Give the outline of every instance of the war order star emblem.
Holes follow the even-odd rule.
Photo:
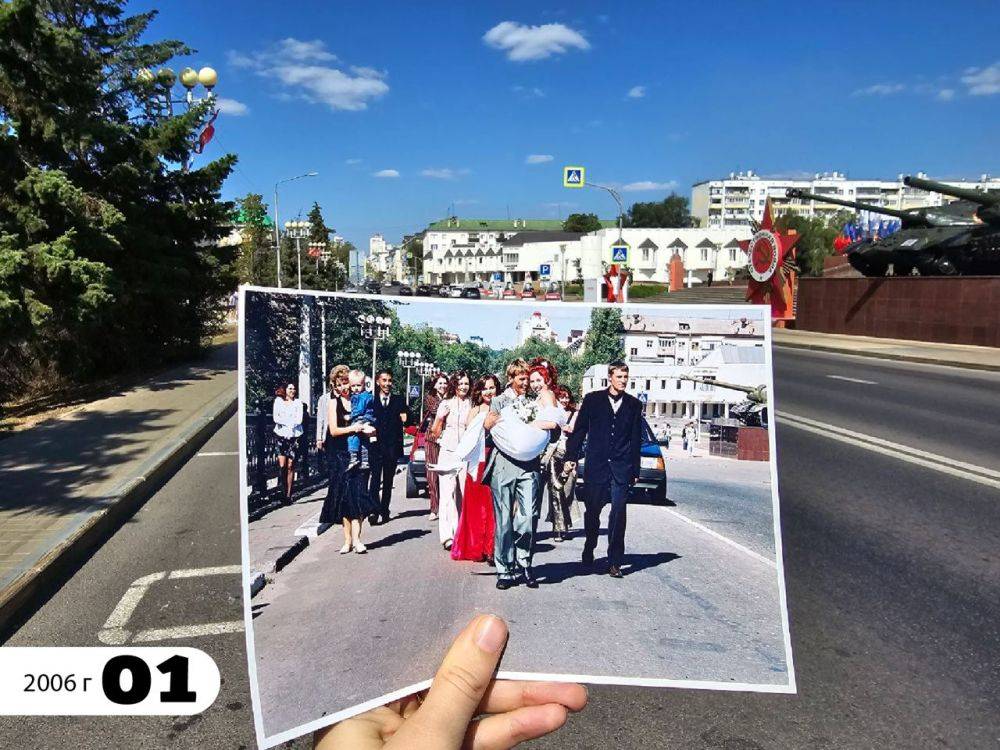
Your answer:
[[[766,203],[763,219],[758,229],[750,240],[740,242],[741,249],[748,254],[748,263],[749,278],[746,299],[757,304],[770,304],[773,320],[787,320],[793,318],[794,281],[797,270],[795,263],[795,245],[799,238],[796,232],[779,233],[774,230],[771,203],[769,198]]]

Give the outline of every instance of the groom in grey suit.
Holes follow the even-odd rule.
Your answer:
[[[495,522],[494,557],[497,574],[496,588],[503,590],[510,588],[514,584],[519,568],[528,588],[538,588],[531,569],[533,550],[535,504],[540,495],[541,479],[540,458],[520,462],[494,447],[484,469],[483,480],[489,484],[493,498]],[[521,359],[515,359],[506,368],[507,388],[491,401],[491,412],[486,417],[485,426],[488,431],[500,420],[500,412],[511,403],[525,400],[528,387],[528,363]]]

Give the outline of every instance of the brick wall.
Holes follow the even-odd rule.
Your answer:
[[[978,277],[913,277],[854,278],[799,278],[796,328],[818,332],[1000,347],[1000,276]]]
[[[769,443],[768,430],[760,427],[749,427],[743,426],[738,429],[737,452],[738,460],[769,461]]]

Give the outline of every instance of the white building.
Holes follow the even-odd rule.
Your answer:
[[[392,266],[392,257],[394,248],[390,243],[386,242],[382,234],[377,233],[370,237],[368,259],[371,268],[374,272],[384,274],[387,279],[390,275]]]
[[[518,346],[525,344],[530,338],[536,338],[545,342],[554,343],[558,342],[558,335],[551,325],[548,319],[540,311],[535,311],[529,317],[519,321],[517,328],[518,334]]]
[[[671,424],[676,426],[690,419],[709,420],[716,417],[728,417],[731,407],[746,400],[745,392],[724,387],[682,380],[682,376],[690,376],[750,387],[757,387],[767,383],[768,373],[764,347],[760,345],[723,342],[695,364],[659,364],[638,362],[630,364],[628,392],[644,401],[644,414],[654,431]],[[582,380],[583,394],[608,387],[607,364],[598,364],[587,369]]]
[[[828,217],[850,208],[809,200],[788,199],[784,192],[790,188],[901,210],[930,205],[939,205],[954,199],[903,185],[901,174],[897,180],[864,179],[853,180],[838,172],[816,174],[810,178],[764,178],[751,171],[730,174],[728,178],[698,182],[692,187],[691,214],[703,228],[732,228],[749,227],[751,218],[760,222],[767,198],[783,211],[790,210],[802,215]],[[978,181],[941,180],[952,186],[981,189],[990,192],[1000,192],[1000,179],[983,174]]]
[[[626,361],[630,364],[661,364],[687,366],[699,364],[725,344],[734,344],[743,347],[764,347],[763,324],[745,317],[735,317],[731,319],[695,317],[651,316],[636,314],[625,314],[622,318],[624,329],[624,346]]]

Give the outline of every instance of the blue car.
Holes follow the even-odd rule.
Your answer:
[[[667,504],[667,480],[665,462],[660,445],[647,421],[643,418],[642,429],[643,442],[640,453],[640,475],[631,492],[630,501],[654,504]],[[585,461],[581,456],[578,465],[577,484],[578,488],[583,485],[583,469]],[[586,439],[581,452],[585,454],[586,444]]]

